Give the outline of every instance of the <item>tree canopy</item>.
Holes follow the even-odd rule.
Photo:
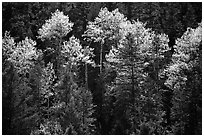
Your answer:
[[[2,113],[2,133],[8,135],[24,134],[39,135],[120,135],[195,135],[202,134],[202,16],[202,3],[170,3],[166,2],[152,3],[130,3],[108,2],[92,3],[58,2],[52,3],[34,2],[30,3],[2,2]]]

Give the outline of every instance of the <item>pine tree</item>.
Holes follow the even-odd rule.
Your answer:
[[[103,49],[104,45],[107,40],[115,40],[115,39],[118,34],[119,28],[119,24],[127,20],[124,16],[124,15],[120,13],[118,9],[113,10],[115,11],[109,12],[107,8],[102,8],[99,13],[98,15],[99,16],[95,18],[94,22],[88,22],[87,30],[86,31],[84,35],[84,36],[88,37],[89,40],[94,40],[94,42],[99,42],[101,46],[100,49],[100,73],[102,72],[103,58],[102,60],[104,50]]]
[[[199,91],[201,88],[201,76],[198,74],[201,74],[201,57],[202,27],[200,23],[196,29],[188,28],[181,38],[178,38],[176,42],[175,51],[177,51],[173,55],[171,64],[161,73],[161,76],[167,76],[168,79],[165,82],[166,85],[173,90],[174,94],[172,112],[172,117],[171,117],[174,122],[173,127],[174,134],[197,134],[201,133],[200,130],[195,130],[196,126],[200,125],[197,119],[200,119],[199,115],[200,111],[196,106],[200,106],[200,102],[193,99],[199,100],[201,94]]]
[[[95,51],[98,52],[99,50],[99,62],[96,62],[97,66],[99,66],[99,75],[100,79],[98,82],[100,81],[100,97],[101,95],[98,105],[99,109],[97,109],[101,112],[98,112],[99,114],[98,118],[101,119],[99,122],[101,126],[101,134],[104,127],[105,129],[103,122],[100,122],[101,121],[103,120],[102,115],[103,109],[102,105],[104,101],[104,93],[105,93],[104,89],[103,70],[103,66],[105,59],[105,55],[107,51],[108,48],[109,50],[111,46],[116,46],[118,36],[117,38],[117,36],[119,32],[119,24],[127,20],[124,16],[124,15],[120,13],[118,9],[116,9],[111,12],[109,12],[107,8],[102,8],[99,13],[98,15],[93,22],[88,22],[87,29],[85,32],[84,36],[87,40],[88,41],[94,41],[95,43],[99,43],[100,47],[94,47]]]
[[[144,122],[155,119],[147,115],[147,113],[151,113],[155,111],[157,116],[160,112],[157,109],[159,108],[158,104],[153,103],[158,97],[160,93],[158,90],[155,94],[154,92],[151,93],[149,89],[145,89],[143,84],[148,79],[148,75],[144,75],[143,72],[144,66],[152,61],[157,60],[162,57],[164,52],[168,49],[167,39],[166,35],[157,35],[152,31],[150,29],[146,29],[144,24],[138,21],[132,23],[128,21],[125,23],[121,24],[120,32],[121,36],[120,42],[117,48],[112,49],[107,57],[107,61],[117,70],[118,74],[116,78],[116,85],[119,88],[116,88],[118,97],[117,97],[120,101],[120,96],[127,101],[121,101],[124,102],[129,102],[123,107],[126,107],[126,113],[127,111],[126,117],[130,116],[131,129],[128,134],[139,134],[138,131],[141,123]],[[156,109],[154,110],[150,110],[150,107],[146,104],[152,102],[152,105],[155,105]],[[156,45],[154,43],[157,39],[160,43]],[[150,98],[154,93],[156,98]],[[145,108],[149,109],[145,112]],[[156,63],[155,66],[159,66]],[[153,71],[156,73],[156,70]],[[163,115],[160,115],[159,118]]]
[[[76,74],[78,73],[77,69],[80,64],[86,64],[95,65],[91,58],[93,56],[92,49],[88,47],[82,48],[79,40],[73,36],[69,38],[69,41],[63,40],[63,37],[67,35],[72,29],[73,23],[69,22],[69,17],[64,15],[63,12],[57,11],[53,13],[51,19],[47,20],[46,22],[39,31],[39,37],[43,40],[48,40],[53,43],[52,47],[47,47],[47,50],[50,50],[54,53],[55,57],[51,62],[53,62],[53,65],[49,63],[42,76],[42,87],[41,91],[44,95],[44,97],[47,101],[47,108],[48,116],[44,124],[46,125],[46,121],[54,122],[59,120],[62,127],[63,135],[68,133],[64,130],[69,130],[70,127],[73,130],[75,130],[74,134],[91,134],[89,127],[94,121],[91,117],[93,112],[92,101],[92,94],[88,90],[83,87],[79,88],[76,82]],[[80,104],[78,112],[75,109],[78,104]],[[32,133],[38,134],[39,129]],[[69,113],[70,110],[74,113]],[[88,109],[90,112],[86,113]],[[73,134],[69,132],[68,134]]]
[[[10,63],[10,67],[7,66],[5,69],[9,69],[4,71],[6,74],[9,70],[12,75],[13,75],[11,80],[10,87],[6,93],[9,98],[9,103],[8,105],[10,110],[9,121],[10,130],[13,130],[8,132],[10,134],[24,134],[29,132],[34,125],[30,124],[34,121],[36,120],[36,113],[33,111],[37,109],[36,108],[35,104],[31,105],[30,103],[32,100],[33,96],[31,92],[33,92],[32,91],[29,85],[29,76],[31,69],[35,66],[35,62],[40,55],[41,55],[41,51],[37,50],[34,46],[36,42],[28,38],[18,43],[14,43],[14,38],[10,37],[9,33],[7,31],[3,40],[3,54],[5,61],[4,63]],[[27,123],[31,125],[27,129]],[[19,128],[19,125],[21,125],[21,128]]]

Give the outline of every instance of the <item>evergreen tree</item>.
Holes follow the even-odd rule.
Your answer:
[[[91,133],[89,127],[94,121],[91,117],[93,111],[92,103],[92,96],[88,89],[84,90],[84,88],[78,89],[78,86],[75,81],[76,81],[77,67],[82,63],[94,65],[94,63],[91,59],[91,56],[93,56],[92,49],[88,47],[83,49],[78,39],[77,40],[74,36],[70,37],[69,41],[63,41],[63,37],[67,35],[72,29],[73,23],[69,23],[69,17],[64,15],[63,13],[57,10],[52,15],[51,19],[47,20],[46,22],[39,31],[40,36],[39,36],[42,40],[46,39],[50,41],[54,41],[53,47],[46,49],[53,51],[55,57],[53,61],[52,59],[54,65],[48,64],[48,68],[45,69],[45,72],[42,78],[42,91],[41,91],[44,95],[44,97],[47,101],[48,116],[46,120],[55,122],[57,119],[62,125],[62,131],[68,130],[70,125],[77,134],[87,134]],[[75,109],[77,106],[80,108],[77,112]],[[40,129],[32,133],[39,133]],[[50,113],[54,116],[49,118]],[[71,110],[74,113],[70,113]],[[56,71],[51,71],[54,69]],[[89,110],[91,112],[86,112]],[[52,102],[52,105],[49,103]],[[80,104],[80,106],[77,105]]]
[[[202,133],[202,42],[202,18],[202,3],[194,2],[171,3],[165,2],[156,3],[152,2],[135,3],[101,2],[94,3],[58,2],[53,3],[41,2],[26,2],[22,3],[14,2],[2,2],[2,9],[2,123],[2,134],[9,134],[57,135],[102,134],[180,134],[193,135]]]
[[[201,41],[202,43],[202,27],[200,23],[196,29],[188,28],[181,38],[178,38],[176,42],[175,51],[177,51],[173,55],[171,64],[161,73],[161,77],[167,76],[168,79],[164,83],[173,90],[174,94],[172,112],[172,117],[171,117],[174,122],[172,126],[174,134],[200,134],[200,128],[195,126],[200,126],[199,119],[201,118],[199,112],[200,114],[201,100],[201,80],[201,66],[201,57],[202,53],[201,52],[202,46]]]
[[[99,93],[100,97],[99,102],[97,99],[98,111],[101,111],[97,113],[99,114],[98,119],[100,119],[99,122],[101,129],[100,129],[102,133],[103,128],[105,128],[103,122],[103,117],[102,115],[103,109],[102,105],[104,101],[104,96],[105,90],[104,92],[103,67],[103,63],[105,59],[105,55],[107,51],[108,50],[109,50],[111,46],[116,46],[118,36],[117,38],[117,36],[119,32],[119,24],[127,20],[124,16],[124,15],[120,13],[118,9],[116,9],[111,12],[109,12],[107,8],[102,8],[99,13],[98,15],[93,22],[88,22],[87,30],[85,32],[84,37],[89,41],[93,41],[100,44],[100,48],[95,46],[94,48],[97,53],[98,50],[99,52],[98,54],[96,53],[96,57],[98,55],[100,61],[95,63],[98,64],[99,68],[99,75],[100,77],[98,83],[100,80],[100,88],[101,86]]]
[[[31,70],[34,66],[37,59],[41,54],[41,52],[37,50],[34,46],[36,42],[28,38],[18,43],[14,43],[14,38],[10,37],[9,33],[7,31],[2,41],[3,43],[3,49],[4,63],[6,63],[4,73],[8,73],[10,71],[12,79],[9,80],[11,80],[10,87],[7,91],[5,89],[5,95],[9,98],[8,109],[10,109],[10,113],[8,117],[9,121],[8,126],[10,127],[4,127],[9,129],[11,130],[6,133],[13,134],[23,134],[27,133],[31,130],[34,125],[35,127],[34,123],[33,126],[31,123],[36,120],[36,113],[34,112],[36,109],[36,105],[34,104],[29,104],[31,103],[33,98],[32,91],[29,85],[29,75]],[[29,125],[30,123],[30,127],[26,127],[28,123]],[[19,128],[19,125],[21,125],[21,128]],[[7,79],[5,76],[5,80]]]
[[[166,35],[157,35],[152,31],[150,29],[146,29],[143,23],[138,21],[132,23],[128,21],[125,23],[121,23],[121,31],[120,29],[121,38],[119,42],[118,48],[113,48],[107,57],[107,59],[113,66],[117,70],[118,74],[116,78],[116,86],[118,86],[117,90],[119,90],[116,97],[120,102],[120,95],[124,100],[119,103],[121,106],[121,102],[126,103],[122,108],[127,112],[128,112],[125,117],[130,117],[129,122],[130,120],[131,126],[131,130],[126,132],[130,133],[139,134],[141,122],[152,121],[154,118],[150,116],[150,113],[154,113],[157,112],[155,116],[161,118],[162,115],[159,116],[161,109],[155,102],[155,100],[162,100],[158,98],[160,95],[159,91],[155,91],[149,92],[152,90],[146,89],[140,90],[145,87],[142,83],[146,83],[148,79],[148,75],[143,75],[143,70],[145,65],[152,61],[157,60],[163,57],[164,52],[168,50],[167,38]],[[155,110],[151,110],[149,105],[152,105],[157,108]],[[161,43],[155,45],[156,40]],[[154,73],[159,70],[154,69]],[[147,108],[147,112],[145,112],[144,108]],[[158,87],[154,89],[154,90],[158,90]],[[156,63],[155,66],[159,66]],[[154,98],[154,93],[156,98]]]

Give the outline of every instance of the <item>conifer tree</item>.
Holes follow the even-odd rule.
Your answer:
[[[201,130],[199,126],[201,126],[199,120],[201,117],[199,116],[201,104],[201,91],[200,93],[201,87],[201,74],[201,60],[202,53],[201,52],[202,46],[201,41],[202,43],[202,25],[200,24],[196,29],[188,28],[186,32],[184,33],[182,37],[177,39],[175,47],[175,53],[173,54],[171,64],[160,74],[160,78],[166,76],[167,80],[165,82],[166,85],[173,90],[173,104],[172,111],[171,116],[172,114],[171,120],[175,121],[172,126],[172,131],[176,134],[200,134]],[[196,126],[199,130],[195,130]]]
[[[63,40],[63,37],[67,35],[72,29],[73,23],[69,22],[69,17],[64,15],[63,12],[57,11],[53,13],[51,19],[47,20],[46,22],[39,31],[39,38],[53,42],[53,44],[51,47],[47,47],[47,50],[53,51],[55,58],[48,65],[46,69],[45,67],[45,72],[42,76],[42,91],[41,91],[44,95],[44,97],[47,101],[48,116],[52,114],[55,117],[47,117],[46,121],[47,120],[51,122],[60,121],[62,128],[63,134],[67,134],[66,130],[70,128],[75,131],[67,133],[70,134],[86,134],[90,134],[89,130],[89,125],[95,121],[91,117],[93,112],[92,101],[92,95],[89,90],[83,87],[79,88],[79,87],[76,83],[76,75],[78,72],[77,68],[81,64],[86,64],[95,65],[91,58],[93,56],[92,49],[88,47],[82,48],[79,40],[73,36],[67,41]],[[48,98],[52,98],[52,105],[50,105],[50,99]],[[77,112],[75,109],[77,106],[80,108]],[[32,133],[38,133],[39,129]],[[69,113],[70,110],[74,113]],[[91,112],[87,112],[88,109]]]
[[[31,123],[36,120],[36,114],[37,113],[33,112],[36,108],[35,104],[29,104],[32,100],[33,96],[31,92],[32,91],[29,85],[29,76],[31,69],[35,66],[35,62],[37,59],[41,54],[40,50],[38,50],[34,47],[36,43],[32,40],[28,38],[26,38],[20,42],[15,44],[14,39],[15,38],[10,37],[9,33],[7,31],[2,41],[3,43],[3,51],[4,63],[6,63],[7,68],[5,68],[4,73],[11,71],[10,73],[13,75],[11,80],[10,87],[7,92],[5,91],[10,100],[8,104],[9,108],[11,112],[9,116],[9,122],[10,130],[14,130],[9,132],[11,133],[9,134],[21,134],[24,132],[28,133],[34,125],[30,124],[30,123]],[[31,127],[26,128],[27,123],[28,125],[29,123]],[[19,129],[19,125],[21,125],[21,128]],[[25,131],[22,130],[24,129]]]
[[[99,123],[101,126],[99,126],[101,131],[102,132],[103,132],[102,129],[105,128],[102,123],[103,119],[102,115],[103,109],[102,105],[105,99],[104,96],[105,93],[104,88],[104,80],[103,78],[104,74],[103,70],[103,66],[105,59],[105,55],[107,51],[107,49],[110,49],[112,45],[113,46],[116,46],[117,40],[118,42],[119,28],[119,24],[127,20],[127,18],[125,18],[123,14],[120,13],[118,9],[116,9],[110,12],[107,8],[101,8],[100,13],[99,11],[98,17],[95,18],[93,22],[88,22],[87,29],[85,32],[84,37],[85,37],[87,41],[91,41],[92,42],[99,43],[100,47],[101,48],[95,47],[94,48],[97,53],[99,50],[99,62],[96,62],[97,66],[99,66],[99,74],[100,88],[101,86],[99,93],[101,97],[100,96],[100,100],[98,104],[99,109],[97,110],[101,111],[97,113],[99,113]]]
[[[150,29],[146,29],[144,24],[138,21],[133,23],[129,21],[120,24],[121,29],[120,30],[121,38],[118,45],[118,48],[113,48],[107,56],[107,61],[110,62],[111,67],[113,67],[117,70],[118,74],[116,78],[116,86],[118,86],[117,90],[118,98],[121,96],[126,99],[122,102],[129,102],[125,105],[127,108],[126,112],[130,112],[124,115],[129,115],[132,129],[128,132],[135,134],[139,134],[138,130],[140,129],[140,124],[154,118],[152,118],[145,113],[153,113],[147,111],[150,111],[150,106],[143,104],[151,103],[156,106],[156,109],[152,111],[156,111],[157,115],[159,114],[159,108],[158,104],[153,103],[157,98],[150,98],[153,92],[148,95],[146,93],[151,91],[148,89],[141,89],[144,88],[143,82],[148,79],[148,75],[144,75],[143,72],[144,66],[151,61],[163,56],[163,53],[168,50],[167,39],[166,35],[157,35],[152,31]],[[157,37],[160,43],[159,45],[154,45],[155,37]],[[149,108],[146,112],[142,109]],[[159,97],[159,92],[154,94],[158,94]],[[160,118],[162,116],[157,116]]]

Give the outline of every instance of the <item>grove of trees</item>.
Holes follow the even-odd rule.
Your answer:
[[[55,2],[51,3],[33,2],[26,3],[10,2],[2,2],[2,134],[7,135],[202,135],[202,3],[196,2],[169,3],[165,2],[136,2],[132,3],[106,2],[75,2],[71,3]]]

